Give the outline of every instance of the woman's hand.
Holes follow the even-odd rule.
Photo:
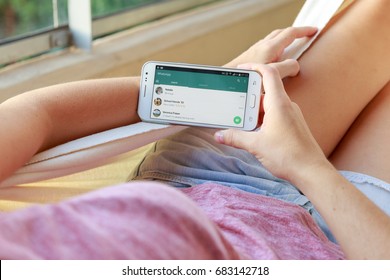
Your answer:
[[[263,86],[265,91],[265,95],[263,99],[264,119],[260,130],[253,132],[248,132],[232,129],[216,132],[215,137],[218,142],[246,150],[256,156],[261,163],[274,175],[291,181],[292,178],[296,172],[300,172],[307,167],[311,168],[319,164],[329,164],[324,154],[312,135],[297,104],[293,103],[285,92],[280,75],[284,76],[295,75],[297,72],[297,63],[292,63],[292,61],[288,61],[268,65],[252,64],[247,64],[246,66],[252,66],[252,69],[259,71],[263,78]]]
[[[255,132],[248,132],[230,129],[216,132],[215,137],[218,142],[244,149],[255,155],[268,170],[276,176],[288,180],[300,189],[316,207],[329,226],[348,258],[357,259],[389,259],[390,255],[389,251],[390,237],[389,239],[390,223],[390,218],[348,181],[337,172],[326,158],[310,131],[298,106],[290,100],[284,89],[279,73],[275,65],[253,65],[263,75],[263,85],[265,90],[264,105],[264,120],[260,130]]]
[[[282,55],[285,49],[295,41],[295,39],[313,36],[319,30],[315,27],[288,27],[288,28],[276,30],[272,32],[263,39],[259,41],[253,45],[247,50],[239,56],[229,63],[224,66],[229,67],[236,67],[241,64],[248,63],[257,63],[266,64],[280,61]]]

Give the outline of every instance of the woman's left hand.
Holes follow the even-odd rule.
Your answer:
[[[247,50],[239,56],[229,63],[224,66],[229,67],[236,67],[241,64],[248,63],[255,63],[266,64],[280,61],[283,53],[285,49],[289,46],[297,39],[305,37],[310,37],[316,34],[316,32],[319,30],[315,27],[306,26],[308,27],[290,27],[283,29],[279,29],[272,32],[263,39],[259,41],[253,45]]]

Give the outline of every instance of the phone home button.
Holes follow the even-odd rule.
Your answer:
[[[250,108],[255,108],[256,100],[256,95],[254,94],[252,94],[250,98],[250,104],[249,102]]]

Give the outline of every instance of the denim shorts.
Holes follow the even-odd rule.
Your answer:
[[[137,168],[135,168],[128,180],[156,180],[180,188],[189,187],[207,182],[211,182],[248,192],[268,196],[301,206],[309,212],[322,230],[331,241],[335,240],[324,220],[309,200],[294,186],[288,182],[274,176],[264,168],[254,156],[243,150],[216,143],[213,136],[215,130],[202,128],[188,128],[167,138],[157,141]],[[373,184],[378,185],[381,181],[374,179],[370,180],[359,177],[354,173],[348,172],[341,173],[355,185],[365,185],[361,189],[370,189],[369,186]],[[390,186],[376,189],[387,192],[386,203],[390,208]],[[378,195],[374,192],[371,198]]]

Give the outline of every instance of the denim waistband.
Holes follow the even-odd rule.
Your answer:
[[[157,141],[140,164],[130,176],[128,180],[158,180],[178,188],[189,187],[207,182],[211,182],[244,191],[280,199],[303,207],[310,213],[330,240],[334,241],[333,237],[325,223],[310,201],[294,186],[288,182],[274,176],[267,170],[260,163],[255,157],[246,151],[219,144],[213,138],[213,130],[201,128],[190,128],[161,140]]]

